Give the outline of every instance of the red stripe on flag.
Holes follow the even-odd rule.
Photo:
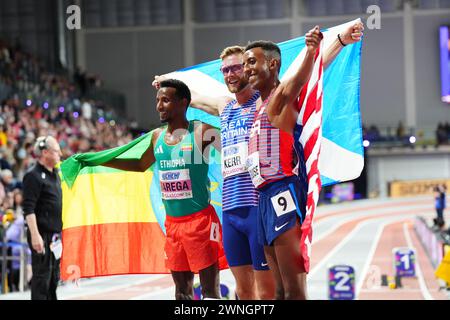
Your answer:
[[[302,88],[300,93],[298,102],[297,106],[298,110],[299,112],[302,107],[303,102],[306,96],[309,82],[309,80]]]
[[[314,59],[315,63],[318,57],[319,57],[320,51],[320,46],[319,46],[316,51],[315,54]]]
[[[75,280],[79,278],[123,274],[164,273],[169,273],[165,266],[164,251],[165,237],[158,223],[109,223],[64,229],[62,233],[63,247],[63,254],[61,260],[61,279],[66,280]]]
[[[322,78],[323,68],[321,68],[323,67],[319,68],[319,72],[318,79],[321,79]],[[321,56],[320,60],[320,64],[323,65],[323,56]]]
[[[313,132],[309,139],[307,141],[304,147],[304,158],[306,162],[309,158],[312,152],[315,145],[316,145],[319,133],[320,128],[318,126]]]
[[[318,82],[316,82],[313,87],[310,94],[309,94],[305,108],[306,108],[303,117],[303,123],[306,124],[306,123],[309,119],[312,113],[316,110],[317,104],[317,102]]]
[[[317,197],[321,188],[320,173],[318,167],[318,161],[320,153],[320,147],[315,151],[314,147],[321,142],[321,128],[322,122],[320,118],[320,121],[314,122],[315,127],[312,133],[303,144],[304,158],[306,162],[312,156],[316,158],[312,163],[307,173],[307,181],[305,181],[308,187],[306,210],[306,215],[301,227],[302,233],[300,244],[304,265],[305,271],[309,273],[310,265],[310,258],[308,252],[308,248],[307,241],[310,245],[312,241],[312,220],[315,212],[317,199],[314,199],[314,193]],[[310,121],[316,121],[316,117],[321,117],[319,113],[322,107],[322,92],[318,98],[318,91],[319,85],[322,81],[323,67],[322,68],[323,60],[320,55],[320,67],[312,71],[317,73],[317,81],[312,88],[308,91],[307,86],[302,91],[298,103],[300,109],[306,97],[305,110],[301,122],[304,128]],[[319,50],[317,50],[315,60],[319,57]],[[300,137],[303,138],[304,131]]]
[[[170,272],[165,265],[165,255],[164,251],[165,241],[165,236],[159,224],[155,223],[111,223],[76,227],[64,229],[62,233],[63,253],[61,260],[61,280],[75,280],[79,278],[127,274],[165,274]],[[219,250],[219,270],[229,268],[222,246]]]

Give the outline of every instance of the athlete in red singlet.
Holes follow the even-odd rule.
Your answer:
[[[300,249],[301,230],[300,226],[303,222],[305,210],[307,186],[300,185],[300,181],[293,171],[294,161],[299,161],[299,170],[304,170],[304,161],[299,153],[297,159],[295,155],[298,144],[293,138],[298,116],[297,101],[302,87],[308,81],[312,71],[316,51],[323,36],[317,26],[306,34],[306,54],[302,64],[290,79],[280,83],[278,76],[281,64],[281,53],[278,45],[268,41],[259,41],[248,44],[244,57],[244,72],[248,76],[250,85],[260,92],[261,97],[250,136],[247,166],[253,182],[260,192],[259,206],[260,214],[258,221],[258,234],[265,247],[265,254],[276,281],[276,299],[306,299],[306,275],[303,258]],[[360,41],[363,27],[360,22],[348,28],[330,47],[324,56],[325,67],[336,57],[343,45]]]

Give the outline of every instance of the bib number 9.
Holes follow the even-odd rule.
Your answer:
[[[289,213],[297,209],[295,203],[291,194],[289,190],[287,190],[283,192],[276,195],[271,198],[272,205],[277,215],[277,216],[281,216],[285,214]]]
[[[284,208],[281,210],[286,211],[287,207],[287,202],[286,198],[282,197],[281,197],[277,199],[279,200],[277,201],[279,206],[282,207]]]

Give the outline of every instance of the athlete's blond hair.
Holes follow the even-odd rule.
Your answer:
[[[223,61],[224,58],[233,54],[242,54],[245,52],[245,48],[241,46],[231,46],[225,48],[220,55],[220,59],[222,59]]]

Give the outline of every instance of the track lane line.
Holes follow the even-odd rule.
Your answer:
[[[434,299],[428,290],[427,286],[426,286],[420,266],[420,259],[421,255],[419,255],[418,251],[413,244],[408,230],[407,225],[405,222],[403,225],[403,230],[405,238],[407,242],[407,246],[415,251],[416,257],[416,262],[417,260],[416,266],[415,266],[420,288],[422,293],[425,300],[434,300]]]

